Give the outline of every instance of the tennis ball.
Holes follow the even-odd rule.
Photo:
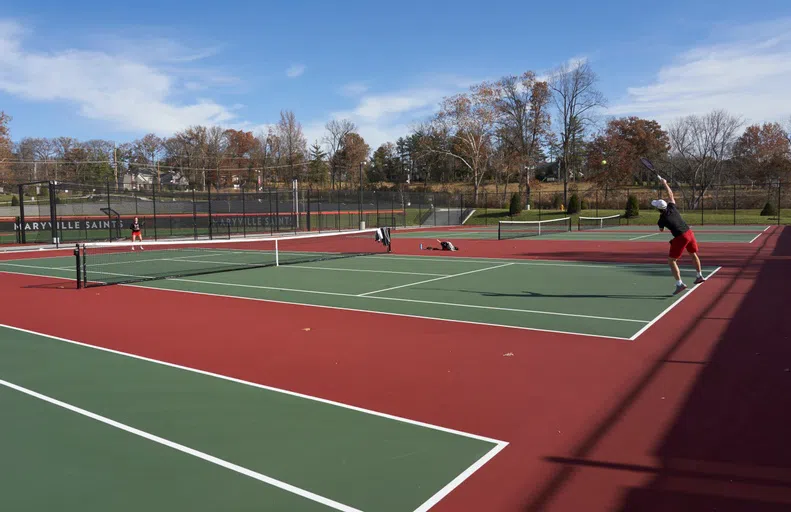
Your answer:
[[[606,160],[602,160],[602,165],[606,165],[607,163],[607,161]]]

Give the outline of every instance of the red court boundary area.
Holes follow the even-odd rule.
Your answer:
[[[787,425],[791,424],[791,372],[791,322],[788,318],[787,283],[791,281],[791,228],[772,230],[751,245],[719,249],[707,243],[705,265],[730,263],[633,342],[510,329],[119,286],[85,290],[28,287],[53,279],[0,273],[4,302],[0,315],[3,323],[239,378],[507,441],[510,445],[431,510],[443,511],[672,511],[701,510],[769,512],[791,507],[791,443],[787,442]],[[664,254],[652,254],[647,243],[637,252],[612,242],[599,249],[575,243],[565,249],[596,260],[663,262]],[[559,246],[528,242],[519,242],[520,257],[546,258]],[[489,242],[474,241],[467,251],[442,256],[495,256]],[[129,329],[127,321],[135,310],[140,316],[139,328]],[[500,257],[511,257],[507,241]]]

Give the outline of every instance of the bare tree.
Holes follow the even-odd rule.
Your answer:
[[[536,79],[535,73],[528,71],[519,76],[506,76],[494,84],[494,105],[496,110],[498,126],[498,136],[502,145],[503,157],[517,167],[520,196],[523,189],[527,190],[527,198],[529,202],[529,182],[528,169],[538,163],[544,147],[548,144],[550,136],[550,117],[548,108],[551,96],[547,83]]]
[[[687,208],[695,209],[711,185],[719,179],[725,162],[730,159],[738,131],[744,122],[740,117],[733,116],[723,110],[716,110],[703,116],[692,115],[678,119],[671,124],[668,131],[671,145],[670,163],[671,169],[671,181],[686,186],[679,189],[687,204]]]
[[[330,168],[331,188],[335,188],[337,170],[335,155],[342,150],[344,142],[349,134],[358,132],[355,123],[345,119],[343,120],[331,120],[324,126],[328,133],[324,136],[323,141],[327,147],[327,156],[330,163]]]
[[[493,90],[487,83],[473,88],[470,94],[460,94],[443,100],[440,110],[433,121],[428,136],[424,137],[422,143],[425,151],[450,156],[463,164],[470,174],[474,192],[474,200],[477,204],[480,185],[484,179],[492,152],[492,142],[495,124],[495,112],[492,106]]]
[[[597,108],[605,106],[606,100],[603,94],[596,88],[597,76],[588,63],[584,62],[572,65],[564,64],[551,73],[549,87],[553,94],[553,100],[558,113],[559,125],[561,170],[564,184],[564,204],[568,203],[568,186],[569,170],[573,165],[574,155],[580,154],[577,147],[582,141],[584,132],[593,121],[593,116]]]
[[[291,179],[297,178],[296,167],[305,161],[307,150],[307,142],[303,134],[301,124],[296,121],[293,111],[281,111],[280,120],[277,126],[277,134],[281,142],[285,162],[288,166]]]

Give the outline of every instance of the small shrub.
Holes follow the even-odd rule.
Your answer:
[[[627,218],[634,218],[639,216],[639,203],[637,197],[633,195],[629,195],[627,201],[625,216]]]
[[[557,193],[555,195],[554,193],[552,205],[554,209],[560,209],[563,203],[563,199],[561,194]]]
[[[514,193],[511,197],[509,208],[509,215],[513,217],[518,215],[522,210],[521,199],[518,193]]]
[[[19,200],[17,196],[15,194],[11,199],[11,206],[19,206]]]
[[[574,214],[579,213],[580,209],[580,202],[579,198],[577,194],[572,194],[569,200],[567,211],[568,214]]]
[[[777,210],[774,205],[770,202],[767,202],[764,207],[760,214],[762,216],[776,216],[777,214]]]

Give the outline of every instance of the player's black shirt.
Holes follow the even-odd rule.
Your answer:
[[[668,228],[674,237],[680,236],[682,234],[690,230],[689,228],[683,219],[675,204],[673,203],[668,203],[666,210],[660,214],[659,220],[657,224],[661,228]]]
[[[134,232],[138,232],[140,231],[140,227],[139,222],[135,222],[133,221],[130,225],[131,230]]]

